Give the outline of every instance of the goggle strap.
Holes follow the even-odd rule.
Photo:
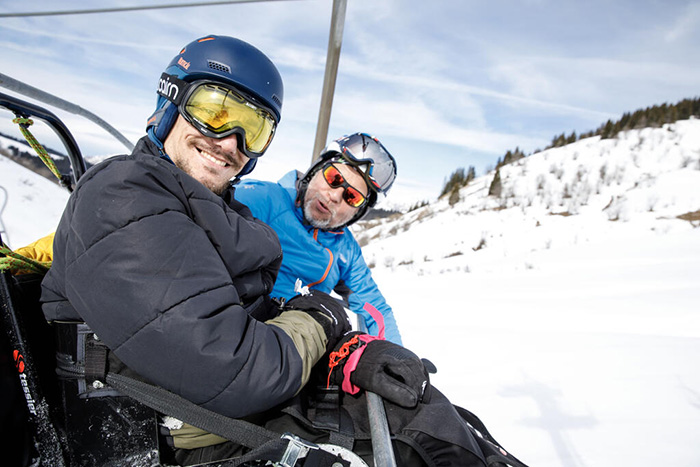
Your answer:
[[[174,75],[171,75],[166,73],[162,73],[159,83],[157,93],[173,103],[177,106],[180,104],[189,86],[189,83],[180,79]]]
[[[341,158],[345,161],[346,164],[357,169],[360,172],[369,188],[374,191],[381,192],[381,188],[379,184],[370,174],[373,167],[373,163],[369,161],[364,161],[360,162],[355,159],[354,160],[354,156],[344,157],[344,154],[341,154]],[[346,147],[342,147],[343,151],[348,151]]]

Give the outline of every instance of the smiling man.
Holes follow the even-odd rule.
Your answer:
[[[235,134],[225,138],[217,140],[204,136],[181,116],[179,115],[164,144],[164,151],[176,166],[196,179],[216,194],[222,194],[230,185],[230,180],[240,173],[243,168],[250,160],[243,152],[238,150],[238,138]]]
[[[207,36],[188,44],[172,60],[160,79],[156,112],[147,122],[147,136],[141,138],[131,154],[113,157],[91,168],[80,180],[69,200],[53,241],[53,264],[42,284],[43,311],[50,322],[86,322],[108,349],[110,371],[124,369],[214,411],[235,418],[263,412],[293,397],[308,380],[311,368],[337,341],[350,324],[322,313],[276,308],[268,298],[283,254],[273,229],[253,218],[248,208],[232,200],[231,179],[249,173],[271,143],[282,112],[283,84],[277,68],[262,52],[245,42],[226,36]],[[186,464],[193,455],[199,461],[231,454],[236,447],[219,437],[185,424],[172,429],[168,438],[178,462]],[[275,318],[264,322],[259,316]]]
[[[376,335],[379,330],[377,319],[364,307],[367,302],[382,315],[387,339],[397,344],[403,344],[392,309],[379,290],[363,257],[360,245],[347,227],[361,218],[377,201],[379,196],[387,194],[396,177],[396,161],[378,139],[365,133],[356,133],[335,140],[324,149],[319,157],[304,174],[293,170],[276,183],[253,180],[242,180],[235,193],[236,199],[247,205],[256,217],[271,225],[278,235],[284,254],[280,271],[271,296],[289,299],[296,294],[298,280],[302,285],[328,293],[335,290],[347,300],[350,309],[362,318],[370,334]]]

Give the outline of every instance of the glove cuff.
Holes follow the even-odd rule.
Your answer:
[[[330,387],[332,373],[341,362],[345,361],[342,365],[342,378],[341,387],[344,392],[355,395],[360,391],[360,388],[351,382],[351,376],[357,367],[359,361],[366,348],[367,344],[375,340],[382,340],[382,338],[361,333],[355,333],[352,337],[348,339],[336,350],[332,352],[329,357],[329,371],[327,384],[327,388]],[[339,374],[336,378],[340,378]]]

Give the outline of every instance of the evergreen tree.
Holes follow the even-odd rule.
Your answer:
[[[610,138],[614,135],[612,134],[613,130],[613,124],[611,120],[608,120],[603,128],[602,132],[601,133],[601,138],[604,139]]]
[[[454,192],[468,185],[476,176],[474,166],[470,166],[466,172],[464,168],[459,168],[455,170],[444,184],[444,185],[439,196],[441,198],[448,194],[452,196]]]
[[[497,169],[489,189],[488,195],[491,196],[500,197],[502,190],[502,184],[500,174],[500,170]]]
[[[475,168],[472,166],[470,166],[467,173],[466,183],[465,185],[470,183],[470,182],[476,178],[475,172]]]
[[[620,120],[620,126],[624,129],[629,129],[629,123],[631,116],[629,112],[626,113],[625,112]]]
[[[459,192],[459,188],[455,187],[450,194],[448,201],[449,205],[452,206],[458,202],[459,202],[460,198]]]
[[[503,161],[503,165],[505,165],[511,163],[513,160],[513,154],[509,149],[504,156]]]
[[[458,168],[451,174],[449,178],[445,183],[439,197],[442,197],[449,193],[451,193],[456,186],[458,189],[466,185],[466,177],[464,168]]]

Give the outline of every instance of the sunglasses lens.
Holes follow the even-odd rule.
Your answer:
[[[362,205],[365,199],[364,196],[351,186],[347,186],[344,192],[344,200],[352,207],[356,208]]]
[[[360,192],[346,182],[343,176],[337,168],[333,165],[329,165],[323,169],[323,174],[326,181],[331,188],[335,188],[344,187],[343,198],[351,207],[356,208],[360,207],[365,201],[365,196]]]
[[[261,153],[267,148],[273,137],[276,124],[272,116],[265,110],[253,104],[231,89],[226,87],[214,84],[201,84],[194,90],[185,103],[184,109],[186,113],[213,134],[212,136],[221,138],[230,135],[236,127],[243,129],[245,133],[245,143],[246,149],[254,153]]]
[[[337,188],[343,186],[345,180],[340,172],[333,166],[329,165],[323,172],[325,178],[327,183],[333,188]]]

